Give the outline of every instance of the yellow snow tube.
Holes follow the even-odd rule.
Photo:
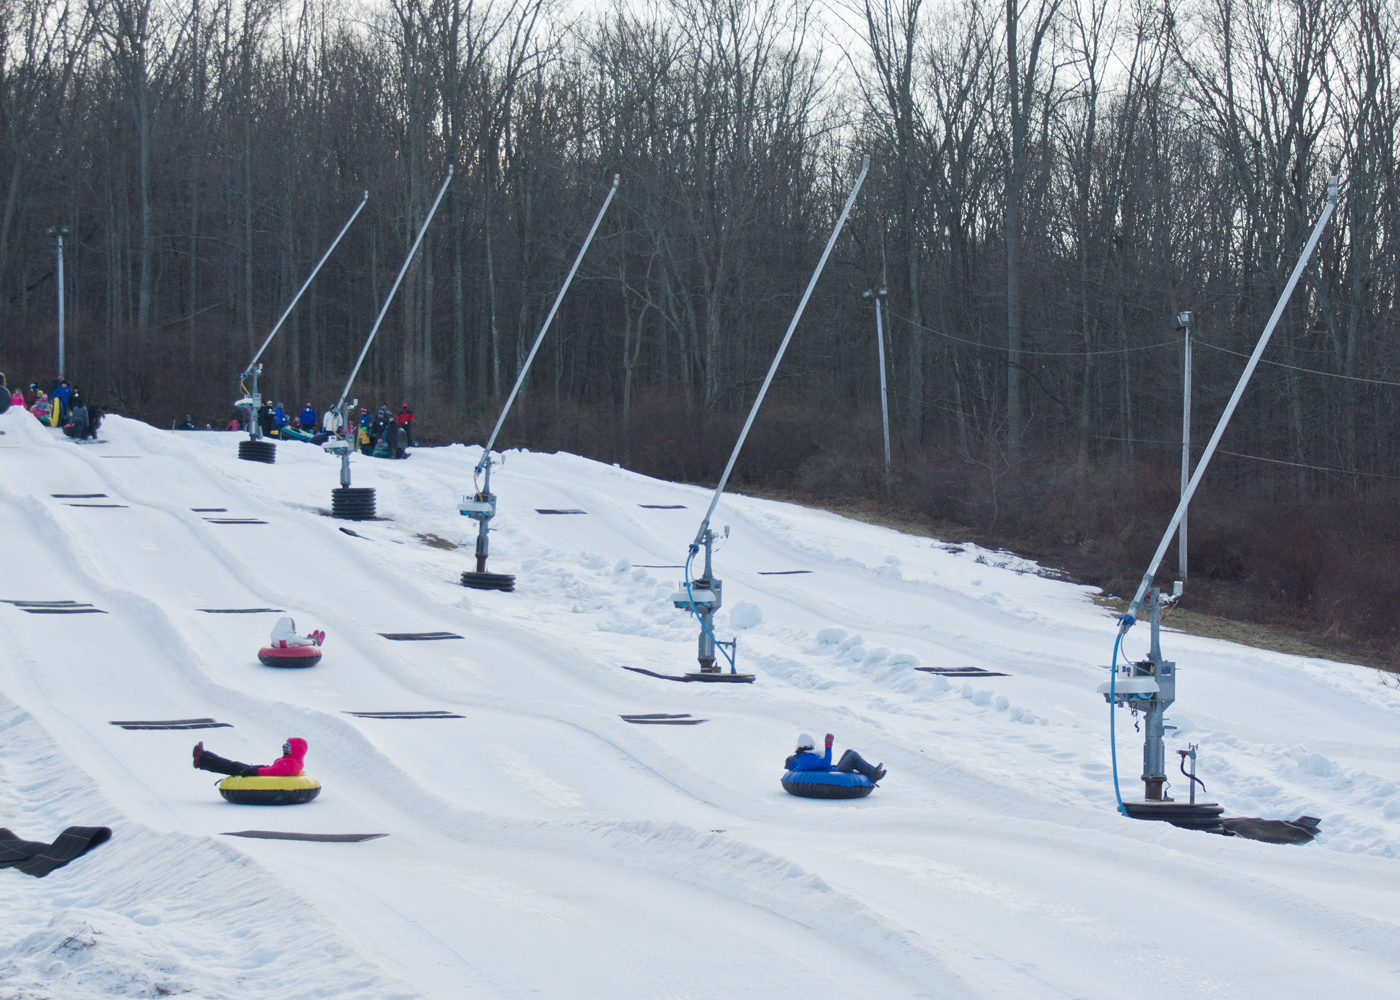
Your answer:
[[[321,788],[319,781],[313,777],[304,774],[297,776],[229,776],[219,783],[219,791],[224,799],[235,804],[266,805],[284,805],[310,802],[319,795]]]

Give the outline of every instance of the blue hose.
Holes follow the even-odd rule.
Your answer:
[[[1123,804],[1120,793],[1116,752],[1116,730],[1115,726],[1116,694],[1116,662],[1123,635],[1121,631],[1115,640],[1111,670],[1109,706],[1110,704],[1110,733],[1112,768],[1115,797],[1119,813],[1126,817],[1128,814]]]
[[[692,545],[684,569],[685,578],[684,583],[691,612],[699,621],[703,631],[710,637],[717,651],[721,653],[729,662],[731,667],[731,673],[738,673],[734,659],[719,642],[713,633],[706,624],[704,617],[699,615],[693,600],[690,579],[690,568],[691,562],[697,550],[697,546]]]

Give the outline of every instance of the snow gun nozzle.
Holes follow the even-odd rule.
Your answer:
[[[1137,622],[1133,614],[1128,613],[1120,616],[1118,620],[1119,630],[1119,635],[1126,635],[1127,631]]]
[[[689,554],[693,555],[698,554],[699,550],[699,545],[696,543],[691,543],[688,547]]]

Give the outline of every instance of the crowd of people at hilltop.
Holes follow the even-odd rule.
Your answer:
[[[9,387],[4,374],[0,372],[0,391],[8,397],[9,407],[27,410],[42,423],[61,429],[67,436],[80,440],[95,439],[104,414],[100,407],[88,407],[81,392],[66,379],[57,378],[48,392],[43,391],[37,383],[30,383],[27,389]]]
[[[285,438],[322,443],[334,436],[348,436],[355,448],[368,456],[406,458],[410,445],[416,444],[413,438],[414,413],[405,402],[396,415],[385,403],[372,415],[363,405],[357,414],[349,413],[343,418],[333,405],[320,414],[309,400],[298,414],[279,402],[266,401],[251,416],[263,437]],[[0,392],[9,398],[10,406],[27,410],[43,423],[63,429],[65,434],[76,439],[95,439],[104,414],[100,408],[87,406],[82,395],[67,379],[57,378],[48,393],[32,382],[26,390],[8,387],[4,373],[0,371]],[[250,413],[246,410],[236,410],[221,430],[228,431],[247,431]],[[174,430],[191,431],[200,429],[191,414],[185,414],[183,421],[174,425]],[[203,429],[212,430],[214,426],[205,422]]]

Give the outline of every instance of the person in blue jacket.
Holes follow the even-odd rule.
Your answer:
[[[279,403],[275,406],[274,415],[274,419],[275,425],[280,435],[280,429],[288,423],[288,418],[283,404]]]
[[[881,781],[886,774],[883,764],[871,765],[854,749],[846,749],[836,766],[832,765],[832,747],[834,740],[833,734],[825,734],[825,755],[815,754],[815,742],[809,734],[801,733],[798,738],[796,752],[785,760],[787,770],[801,771],[859,773],[876,782]]]
[[[310,434],[315,434],[317,427],[317,412],[310,402],[308,401],[299,416],[299,420],[301,428]]]

